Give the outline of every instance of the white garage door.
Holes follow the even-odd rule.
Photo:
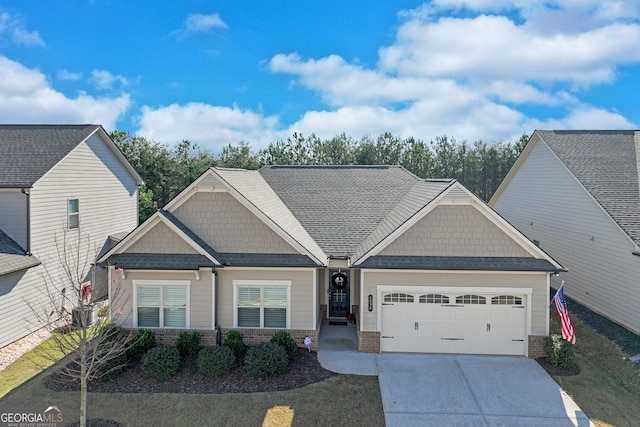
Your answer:
[[[483,354],[524,355],[526,311],[524,295],[452,294],[445,291],[439,293],[399,292],[387,292],[382,294],[381,352],[409,352]]]

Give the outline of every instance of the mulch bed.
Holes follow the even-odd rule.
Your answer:
[[[91,381],[88,385],[88,392],[125,393],[194,393],[211,394],[267,392],[280,391],[300,388],[312,383],[323,381],[338,375],[323,368],[317,360],[317,353],[308,351],[300,348],[295,358],[290,361],[287,372],[279,376],[271,378],[256,378],[249,375],[240,367],[227,374],[217,377],[208,377],[198,373],[196,367],[196,357],[183,360],[180,368],[175,376],[166,380],[157,380],[146,378],[143,374],[138,362],[132,362],[120,377],[104,381],[99,380]],[[49,377],[46,382],[46,387],[56,391],[79,391],[79,381],[72,382],[62,374],[58,373]]]
[[[572,376],[580,374],[580,369],[577,365],[569,368],[561,368],[556,366],[549,362],[546,357],[541,357],[535,359],[538,363],[549,375],[554,376]]]

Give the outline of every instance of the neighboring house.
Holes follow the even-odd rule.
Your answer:
[[[181,329],[200,329],[208,345],[215,341],[217,325],[223,333],[237,328],[250,344],[269,339],[277,329],[288,329],[300,344],[305,334],[312,337],[315,347],[323,318],[344,321],[348,312],[357,315],[359,351],[376,352],[384,351],[539,355],[543,336],[548,336],[549,277],[563,268],[455,180],[422,180],[399,166],[270,166],[256,171],[211,168],[100,259],[109,266],[111,286],[129,296],[119,310],[134,313],[124,326],[154,328],[161,341],[172,345]]]
[[[44,276],[50,276],[53,281],[59,279],[61,264],[56,243],[62,240],[65,233],[72,239],[79,234],[94,241],[97,249],[108,248],[108,235],[130,231],[137,226],[137,192],[141,179],[100,125],[0,125],[0,348],[24,336],[37,327],[33,310],[38,310],[46,292]],[[94,295],[106,294],[106,273],[102,289],[94,288]]]
[[[504,217],[569,270],[563,277],[567,296],[636,333],[640,333],[640,202],[639,178],[640,168],[640,131],[538,131],[534,132],[528,144],[489,203]],[[560,280],[555,280],[554,287],[560,286]]]

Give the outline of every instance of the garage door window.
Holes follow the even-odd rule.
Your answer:
[[[476,295],[464,295],[456,297],[456,304],[486,304],[486,298],[482,296]]]
[[[421,295],[419,298],[419,302],[422,303],[447,304],[449,303],[449,297],[444,295],[438,294],[428,294],[426,295]]]
[[[500,296],[496,296],[492,298],[491,304],[504,305],[522,305],[522,298],[520,297],[509,295],[502,295]]]
[[[384,296],[384,302],[390,303],[391,302],[396,302],[413,303],[414,301],[414,296],[409,294],[401,293],[395,293],[391,294],[388,294]]]

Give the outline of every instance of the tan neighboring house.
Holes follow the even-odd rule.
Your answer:
[[[323,319],[343,321],[349,312],[357,317],[358,351],[539,355],[542,337],[549,335],[549,277],[563,268],[456,180],[424,180],[397,166],[270,166],[256,171],[211,168],[99,260],[109,265],[111,287],[128,293],[127,304],[117,308],[134,313],[125,327],[154,328],[160,339],[172,344],[180,330],[201,330],[208,344],[215,343],[216,331],[240,330],[249,344],[269,339],[276,330],[288,329],[300,344],[304,335],[311,335],[315,347]]]
[[[538,129],[489,203],[492,207],[569,270],[563,277],[567,296],[636,333],[640,333],[640,131],[628,130],[543,131]],[[561,281],[555,280],[554,286],[558,287]]]
[[[28,302],[41,300],[45,290],[43,277],[45,273],[55,280],[60,274],[60,264],[56,244],[65,232],[72,238],[80,232],[95,242],[98,249],[109,248],[109,236],[119,233],[128,233],[136,227],[138,190],[141,179],[100,125],[0,125],[0,348],[28,334],[38,325]],[[106,274],[103,274],[102,294],[107,294]],[[101,289],[96,287],[94,296],[99,297]]]

